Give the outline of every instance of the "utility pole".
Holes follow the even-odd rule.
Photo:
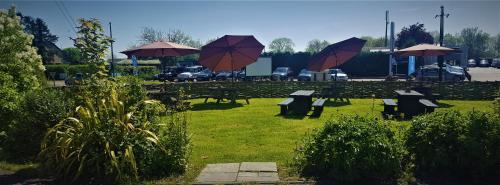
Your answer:
[[[385,15],[386,19],[385,17],[386,21],[385,30],[385,41],[384,39],[385,43],[385,47],[389,46],[388,45],[387,33],[388,31],[389,17],[388,19],[389,15],[389,11],[387,10],[386,10],[386,15],[385,13],[386,17]]]
[[[389,45],[390,47],[389,64],[388,75],[391,76],[393,75],[392,68],[392,66],[395,60],[393,59],[394,47],[395,47],[394,43],[395,39],[394,35],[395,27],[395,23],[393,22],[391,22],[390,27],[391,25],[390,41]]]
[[[440,46],[443,46],[444,34],[444,20],[445,16],[446,18],[451,14],[445,14],[444,11],[444,6],[440,6],[441,10],[440,14],[435,16],[435,18],[440,17],[440,39],[439,37]],[[439,75],[439,81],[442,81],[443,79],[443,74],[442,69],[444,61],[444,57],[442,56],[438,56]]]
[[[110,68],[111,76],[113,77],[115,73],[114,60],[113,42],[114,42],[112,35],[112,29],[111,22],[109,22],[110,35],[111,41],[111,59]]]

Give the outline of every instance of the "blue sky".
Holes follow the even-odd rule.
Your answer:
[[[208,39],[222,36],[226,34],[252,34],[260,41],[267,46],[272,39],[279,37],[289,37],[295,42],[295,51],[303,51],[308,41],[314,39],[320,39],[335,42],[355,36],[383,36],[385,31],[385,10],[390,10],[390,20],[395,22],[397,33],[402,27],[418,22],[423,23],[428,31],[439,30],[439,19],[433,18],[439,12],[441,4],[445,6],[445,11],[451,14],[445,23],[445,33],[455,33],[466,27],[478,27],[487,33],[494,34],[500,33],[500,1],[366,1],[323,1],[319,2],[299,1],[203,1],[199,2],[189,1],[93,1],[63,1],[63,6],[58,6],[55,1],[10,1],[1,0],[0,8],[5,9],[14,3],[20,12],[26,15],[42,18],[48,25],[51,32],[60,37],[57,45],[62,48],[70,47],[74,44],[67,38],[76,36],[70,25],[61,12],[66,8],[73,19],[94,17],[100,19],[108,31],[107,22],[113,22],[113,36],[115,40],[115,54],[126,49],[137,42],[142,27],[151,27],[165,31],[172,29],[179,29],[204,43]]]

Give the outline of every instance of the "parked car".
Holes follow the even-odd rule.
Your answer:
[[[346,73],[345,73],[340,69],[330,69],[329,73],[331,77],[332,80],[343,81],[347,81],[348,79],[348,77]]]
[[[439,67],[435,64],[431,65],[428,65],[424,66],[417,70],[411,75],[417,79],[415,80],[424,81],[439,81]],[[443,71],[443,80],[446,81],[461,81],[465,80],[465,71],[462,67],[456,66],[452,66],[448,64],[444,64]]]
[[[246,78],[246,70],[242,70],[236,73],[236,78],[241,79],[242,79],[242,80]]]
[[[495,58],[497,59],[493,59],[491,66],[492,67],[500,68],[500,58]]]
[[[205,69],[199,72],[195,73],[194,74],[194,79],[196,79],[198,81],[207,81],[211,80],[214,76],[214,74],[211,70],[207,69]]]
[[[153,76],[155,80],[164,81],[174,81],[175,77],[176,78],[179,73],[183,72],[184,68],[183,67],[169,66],[170,67],[166,67],[164,71],[161,73]]]
[[[215,77],[215,79],[218,81],[227,80],[229,79],[230,81],[233,75],[233,73],[238,73],[236,72],[226,71],[222,71],[218,73]]]
[[[311,81],[312,77],[312,75],[311,71],[310,71],[306,69],[302,69],[299,74],[297,78],[299,82],[300,81]]]
[[[489,64],[488,60],[484,59],[481,59],[478,65],[480,67],[490,67],[490,62]]]
[[[187,81],[194,80],[195,78],[194,74],[199,72],[203,70],[204,68],[201,66],[189,66],[191,67],[186,67],[184,72],[183,72],[178,75],[177,76],[178,81]]]
[[[272,75],[272,79],[275,80],[288,80],[288,79],[291,75],[292,74],[292,70],[288,67],[278,67],[273,71]]]
[[[476,67],[477,65],[476,60],[472,59],[469,59],[468,62],[468,67]]]

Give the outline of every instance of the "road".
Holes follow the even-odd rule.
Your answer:
[[[485,68],[487,67],[475,67],[473,68],[469,68],[469,71],[468,71],[472,78],[472,81],[500,81],[500,69],[491,67]]]

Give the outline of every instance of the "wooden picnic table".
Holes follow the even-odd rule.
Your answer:
[[[424,97],[424,95],[416,91],[412,90],[394,90],[397,95],[398,102],[397,103],[398,111],[402,113],[404,113],[405,119],[406,117],[410,118],[414,116],[419,114],[419,100]]]
[[[343,84],[339,84],[335,83],[329,86],[330,87],[323,88],[320,94],[321,97],[326,98],[329,102],[330,98],[334,98],[334,101],[337,101],[337,99],[341,99],[339,100],[342,101],[345,99],[348,103],[349,101],[348,97],[345,96],[345,85]]]
[[[292,104],[291,104],[290,108],[292,111],[293,112],[299,114],[306,114],[311,110],[312,102],[312,98],[315,91],[311,90],[299,90],[289,95],[290,97],[294,99]]]
[[[236,99],[238,98],[242,98],[246,100],[247,104],[249,104],[249,97],[245,96],[239,94],[239,90],[235,88],[219,87],[210,87],[209,90],[209,94],[205,96],[205,104],[209,98],[212,98],[217,100],[217,103],[219,103],[225,99],[230,101],[232,103],[236,103]]]

